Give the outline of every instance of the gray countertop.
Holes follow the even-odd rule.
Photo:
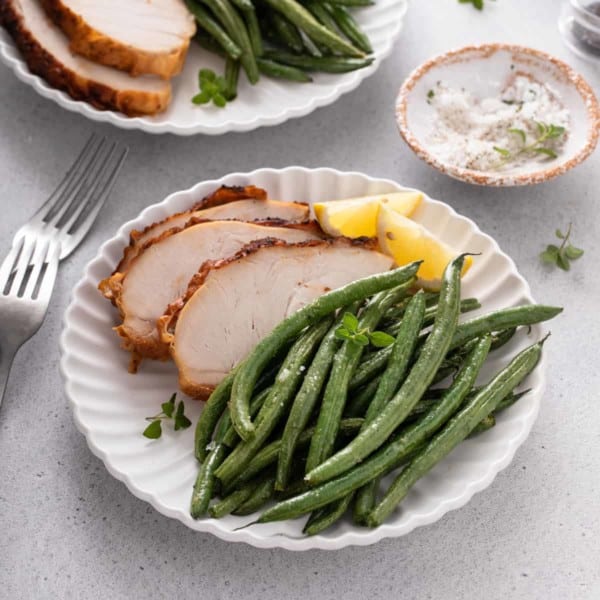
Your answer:
[[[572,57],[563,46],[556,27],[561,2],[546,0],[488,2],[483,13],[453,0],[430,0],[411,3],[403,32],[390,58],[356,91],[302,119],[244,134],[183,138],[127,132],[91,122],[44,100],[0,65],[0,178],[4,211],[0,223],[0,255],[7,251],[11,235],[52,189],[91,130],[126,142],[132,151],[112,197],[84,245],[63,264],[46,321],[37,336],[23,347],[15,362],[0,417],[0,599],[259,598],[269,600],[284,598],[450,598],[600,599],[600,430],[598,353],[600,341],[598,258],[600,254],[600,165],[597,152],[585,164],[553,182],[523,189],[483,189],[456,182],[432,170],[412,155],[396,133],[392,108],[398,86],[413,68],[431,55],[469,42],[508,41],[531,45],[568,60],[600,92],[600,72]],[[360,170],[423,189],[472,218],[513,257],[539,300],[565,305],[565,314],[552,324],[552,343],[548,343],[549,385],[534,429],[511,463],[484,492],[477,494],[468,505],[405,537],[336,552],[261,550],[190,531],[131,495],[89,451],[82,435],[76,430],[63,391],[58,368],[58,336],[71,289],[103,240],[147,205],[203,179],[265,166],[280,167],[293,164]],[[573,220],[574,240],[587,252],[568,274],[541,266],[537,256],[558,228]]]

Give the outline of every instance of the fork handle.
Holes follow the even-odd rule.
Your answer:
[[[4,348],[0,353],[0,408],[1,406],[5,391],[8,380],[11,367],[18,348],[10,348],[8,349]]]

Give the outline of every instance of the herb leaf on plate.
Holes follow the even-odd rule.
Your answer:
[[[185,414],[185,408],[183,400],[176,404],[176,393],[173,393],[168,401],[161,404],[161,412],[153,416],[145,418],[147,421],[151,421],[142,434],[149,439],[157,439],[161,437],[162,433],[162,420],[172,420],[173,422],[175,431],[188,428],[192,423]]]

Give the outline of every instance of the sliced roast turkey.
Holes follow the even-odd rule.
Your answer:
[[[45,79],[50,85],[66,92],[76,100],[83,100],[98,108],[120,111],[128,115],[153,114],[160,112],[166,108],[171,98],[171,87],[169,82],[154,76],[146,76],[133,78],[125,73],[95,63],[85,58],[74,55],[69,49],[69,41],[59,28],[50,21],[37,0],[1,0],[0,5],[0,21],[12,37],[25,59],[31,71]]]
[[[191,38],[196,31],[195,21],[182,0],[51,0],[40,0],[47,13],[69,39],[71,50],[97,63],[125,71],[135,76],[142,74],[153,74],[167,79],[181,72]]]
[[[159,339],[155,322],[165,311],[168,305],[184,294],[192,277],[205,261],[218,259],[232,255],[249,242],[269,237],[274,237],[290,242],[298,242],[321,237],[320,232],[314,227],[299,225],[297,229],[287,226],[273,226],[269,224],[257,224],[227,220],[202,222],[182,230],[161,236],[132,261],[126,273],[117,273],[100,283],[100,290],[118,306],[123,322],[115,329],[122,339],[124,347],[132,352],[132,371],[141,358],[165,359],[169,357],[168,346]]]
[[[130,235],[130,245],[125,249],[123,258],[117,267],[116,272],[125,272],[133,258],[143,250],[144,246],[165,232],[184,228],[188,223],[193,225],[196,220],[220,220],[233,219],[241,221],[252,221],[281,220],[291,223],[298,223],[307,221],[309,217],[309,208],[307,204],[296,202],[288,202],[268,200],[265,190],[252,186],[239,187],[223,186],[197,203],[189,210],[172,215],[161,221],[153,224],[140,231],[133,230]]]
[[[219,261],[205,263],[191,282],[186,295],[170,306],[166,314],[159,319],[158,326],[162,339],[170,344],[170,350],[179,370],[179,384],[184,392],[197,398],[206,398],[214,388],[236,364],[246,356],[255,345],[286,317],[324,293],[360,278],[390,269],[393,263],[392,259],[374,250],[371,241],[353,242],[339,239],[291,244],[275,240],[265,240],[248,245],[232,257]]]

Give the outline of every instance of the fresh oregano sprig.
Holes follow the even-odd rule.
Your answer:
[[[359,328],[359,322],[356,316],[351,313],[346,312],[342,318],[342,324],[335,330],[335,335],[338,339],[347,340],[361,346],[366,346],[370,344],[376,347],[381,348],[391,345],[395,341],[394,337],[382,331],[376,331],[372,332],[367,328]]]
[[[176,404],[176,393],[173,393],[169,400],[161,404],[161,412],[151,417],[146,417],[146,421],[151,421],[143,432],[144,436],[150,439],[157,439],[161,437],[162,433],[162,420],[173,420],[175,431],[188,428],[192,423],[184,414],[185,408],[183,400]]]
[[[558,239],[562,240],[560,246],[553,244],[549,244],[545,250],[540,255],[541,260],[545,263],[555,265],[566,271],[570,270],[570,261],[580,258],[584,253],[583,249],[574,246],[569,242],[573,223],[569,223],[566,233],[563,233],[560,229],[556,229],[555,234]]]
[[[544,155],[550,158],[557,158],[557,154],[552,148],[547,145],[548,141],[556,139],[562,136],[566,131],[564,127],[552,124],[547,124],[536,121],[536,125],[538,134],[535,140],[531,143],[527,144],[527,134],[524,130],[517,128],[508,128],[508,132],[519,137],[521,140],[522,145],[515,153],[505,148],[494,146],[493,148],[502,158],[502,164],[511,161],[524,154],[539,154]]]
[[[209,69],[201,69],[199,72],[199,81],[200,93],[196,94],[192,99],[193,104],[207,104],[211,102],[217,107],[222,108],[226,106],[228,93],[225,79],[221,76],[217,76],[215,72]]]

